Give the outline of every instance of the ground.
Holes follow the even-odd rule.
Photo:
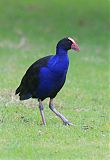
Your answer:
[[[1,0],[0,3],[0,160],[33,160],[37,158],[39,160],[92,160],[109,160],[109,149],[108,145],[109,137],[108,131],[110,126],[109,122],[109,108],[110,104],[108,98],[108,70],[109,66],[108,47],[109,34],[108,15],[108,6],[109,1],[103,0],[101,1],[97,0],[89,1],[73,0],[63,1],[55,0],[51,1],[29,0]],[[18,97],[14,95],[15,90],[18,86],[22,77],[27,69],[33,62],[42,57],[51,54],[55,54],[55,46],[58,41],[65,36],[69,36],[76,40],[82,50],[78,53],[70,51],[69,52],[70,65],[65,86],[57,96],[55,100],[56,108],[72,122],[74,123],[74,126],[64,126],[60,120],[51,112],[48,106],[48,99],[44,101],[47,124],[45,127],[41,125],[41,118],[39,112],[37,100],[30,100],[22,102],[19,101]]]

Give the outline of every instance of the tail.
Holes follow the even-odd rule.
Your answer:
[[[28,92],[24,91],[23,90],[21,86],[20,86],[16,89],[15,94],[16,95],[19,93],[20,100],[24,100],[28,99],[32,97],[32,94]]]
[[[21,92],[20,86],[16,89],[15,94],[16,96],[19,92],[20,94],[20,90]]]

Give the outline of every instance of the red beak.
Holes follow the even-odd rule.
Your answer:
[[[76,51],[80,51],[80,50],[79,46],[75,43],[72,43],[71,48],[72,49]]]

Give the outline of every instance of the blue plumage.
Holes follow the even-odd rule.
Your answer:
[[[37,89],[36,90],[36,97],[37,97],[43,100],[44,99],[48,97],[53,98],[54,98],[59,91],[62,87],[64,83],[66,78],[66,74],[68,69],[69,60],[68,59],[68,55],[66,54],[62,56],[57,55],[53,56],[51,56],[48,62],[47,66],[41,68],[39,72],[39,85]]]
[[[27,71],[26,72],[23,78],[22,78],[20,86],[16,89],[16,94],[18,94],[19,92],[20,100],[25,100],[31,98],[36,98],[41,102],[43,100],[46,98],[50,97],[50,107],[52,110],[52,105],[51,101],[57,94],[63,86],[65,82],[68,68],[69,65],[68,50],[72,48],[73,49],[79,51],[79,47],[78,46],[73,39],[69,38],[64,38],[58,42],[56,49],[56,55],[51,55],[40,59],[31,65]],[[67,121],[61,114],[59,115],[58,115],[66,124],[67,122]],[[43,114],[42,115],[43,122],[45,125]],[[40,102],[40,104],[40,108],[42,106]],[[53,111],[57,114],[60,114],[55,112],[57,111]],[[68,124],[70,123],[69,121]]]

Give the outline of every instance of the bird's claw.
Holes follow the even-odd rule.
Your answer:
[[[72,126],[74,124],[70,123],[72,122],[66,121],[65,120],[64,125]]]

